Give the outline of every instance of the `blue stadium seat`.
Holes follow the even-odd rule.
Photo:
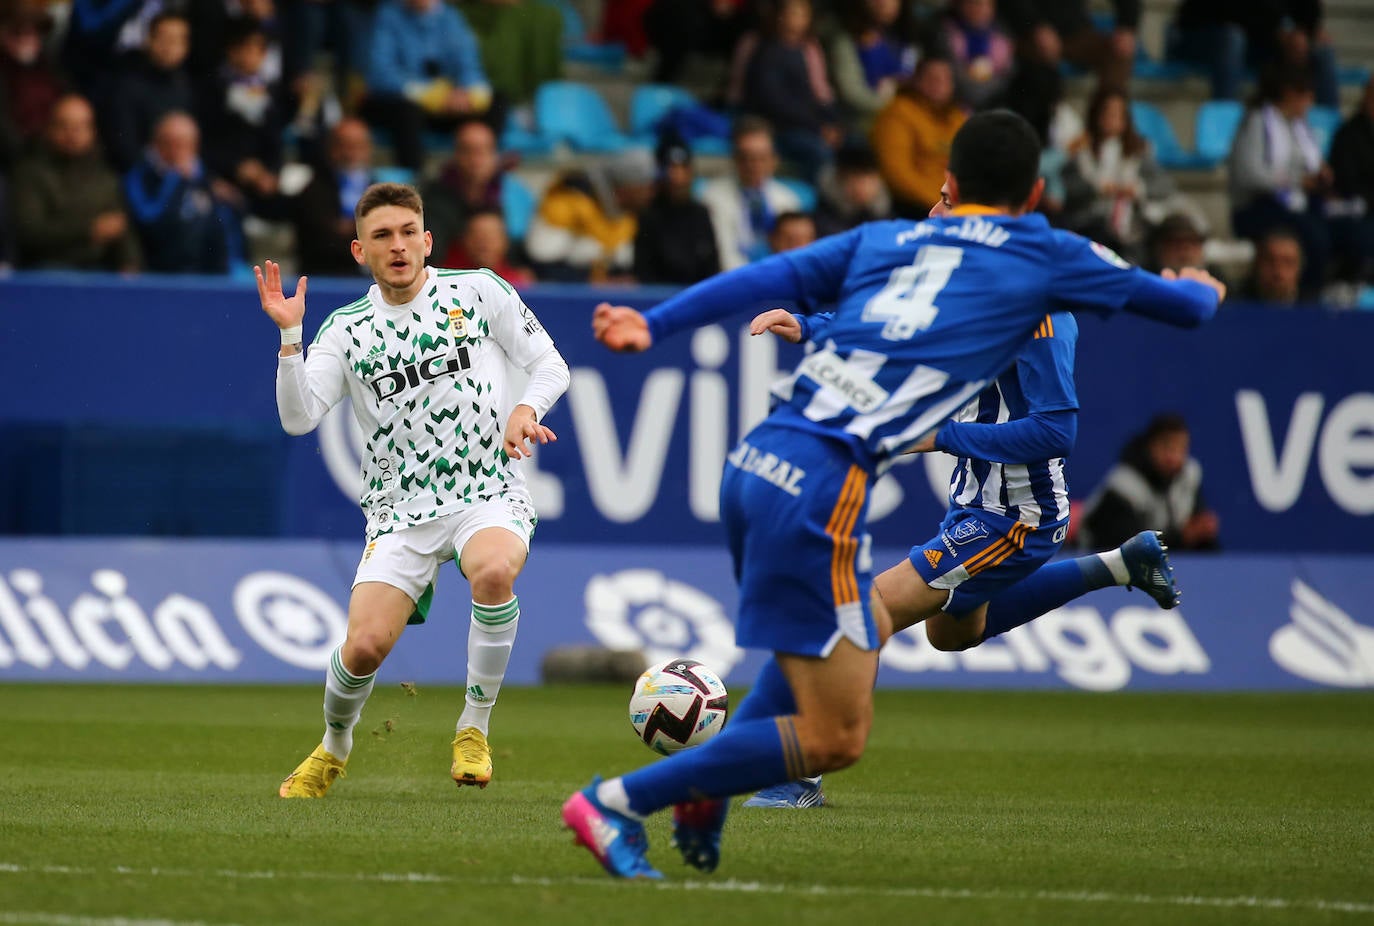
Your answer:
[[[527,157],[542,157],[551,154],[553,142],[538,133],[525,128],[508,119],[500,140],[501,151],[514,152]]]
[[[1312,106],[1309,111],[1307,121],[1312,131],[1316,141],[1324,157],[1329,153],[1333,138],[1342,121],[1342,116],[1338,108],[1323,106]]]
[[[696,99],[689,91],[673,85],[663,84],[644,84],[636,87],[631,96],[629,111],[629,132],[636,140],[652,145],[656,142],[656,129],[659,122],[676,107],[696,105]]]
[[[1152,104],[1136,100],[1131,102],[1132,120],[1137,131],[1152,144],[1157,159],[1161,166],[1175,169],[1208,166],[1203,160],[1186,151],[1179,142],[1170,123],[1161,110]]]
[[[778,177],[779,182],[791,189],[799,198],[801,205],[801,210],[808,213],[813,212],[817,204],[817,193],[815,188],[808,182],[793,177]]]
[[[1240,102],[1227,100],[1209,100],[1200,105],[1196,116],[1195,129],[1197,156],[1213,166],[1225,161],[1229,154],[1233,140],[1244,114],[1244,107]]]
[[[1350,86],[1363,87],[1370,80],[1371,72],[1369,68],[1361,65],[1342,65],[1337,68],[1338,83],[1342,86]]]
[[[532,191],[518,178],[508,172],[503,174],[500,194],[501,206],[511,241],[523,241],[537,204]]]
[[[588,40],[587,32],[581,14],[570,0],[542,0],[548,4],[554,6],[561,12],[563,20],[562,40],[564,58],[570,61],[594,65],[610,70],[621,70],[626,58],[626,49],[621,43],[595,43]]]
[[[413,184],[416,180],[415,172],[409,168],[398,166],[381,166],[373,169],[373,177],[375,182],[384,182],[406,184]]]
[[[589,86],[571,81],[550,81],[540,86],[536,94],[534,105],[536,127],[540,135],[552,141],[563,141],[578,151],[607,153],[621,151],[630,145],[630,141],[621,131],[608,105],[598,92]]]

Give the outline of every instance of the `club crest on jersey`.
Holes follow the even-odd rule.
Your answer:
[[[466,319],[461,308],[456,306],[448,310],[449,326],[449,331],[452,338],[455,342],[460,339],[467,337],[466,323]]]
[[[1130,269],[1131,264],[1110,248],[1093,240],[1090,244],[1090,248],[1094,254],[1106,263],[1124,270]]]
[[[398,369],[383,373],[368,381],[379,402],[395,396],[407,388],[418,388],[422,382],[428,383],[442,376],[454,374],[470,368],[469,352],[465,346],[448,353],[432,355],[403,365]]]
[[[971,520],[965,520],[958,524],[949,534],[954,543],[961,545],[989,536],[989,532],[986,526],[979,522]]]

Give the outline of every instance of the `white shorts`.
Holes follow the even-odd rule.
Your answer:
[[[508,492],[489,501],[476,503],[462,511],[382,535],[367,544],[355,575],[354,585],[364,582],[381,582],[399,589],[420,605],[418,617],[422,621],[440,566],[458,557],[466,544],[478,531],[489,528],[505,528],[521,540],[527,552],[537,519],[531,502],[524,493]]]

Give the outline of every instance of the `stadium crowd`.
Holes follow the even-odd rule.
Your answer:
[[[950,140],[969,113],[1001,105],[1027,116],[1043,137],[1044,210],[1054,223],[1090,236],[1152,269],[1204,264],[1210,239],[1252,241],[1254,268],[1235,283],[1246,297],[1279,303],[1374,304],[1374,80],[1345,114],[1339,111],[1341,80],[1369,62],[1338,62],[1317,0],[1181,0],[1171,12],[1164,62],[1151,60],[1140,39],[1142,0],[829,0],[605,0],[596,6],[596,42],[577,34],[585,9],[562,0],[8,0],[0,10],[0,267],[213,274],[245,273],[264,228],[287,233],[302,273],[359,275],[347,254],[357,199],[374,179],[412,180],[423,193],[437,265],[487,265],[519,285],[537,280],[687,284],[787,246],[885,216],[922,217],[937,200]],[[1220,227],[1180,190],[1178,165],[1134,94],[1141,79],[1200,79],[1216,101],[1239,100],[1226,158],[1201,169],[1223,172],[1231,227]],[[607,79],[693,86],[653,118],[651,131],[594,146],[551,139],[540,94],[590,62]],[[1314,111],[1337,119],[1320,132]]]

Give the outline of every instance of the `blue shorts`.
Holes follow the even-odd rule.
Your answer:
[[[967,614],[1034,572],[1059,551],[1066,533],[1067,519],[1037,528],[981,509],[959,508],[948,512],[937,535],[925,544],[911,548],[908,559],[930,588],[951,590],[943,611],[957,617]]]
[[[865,529],[871,474],[855,463],[851,452],[842,443],[812,434],[767,423],[756,428],[728,455],[721,486],[721,516],[726,527],[740,593],[735,642],[740,646],[808,656],[828,656],[842,636],[865,650],[877,649],[878,639],[869,603],[872,580],[870,541]]]

